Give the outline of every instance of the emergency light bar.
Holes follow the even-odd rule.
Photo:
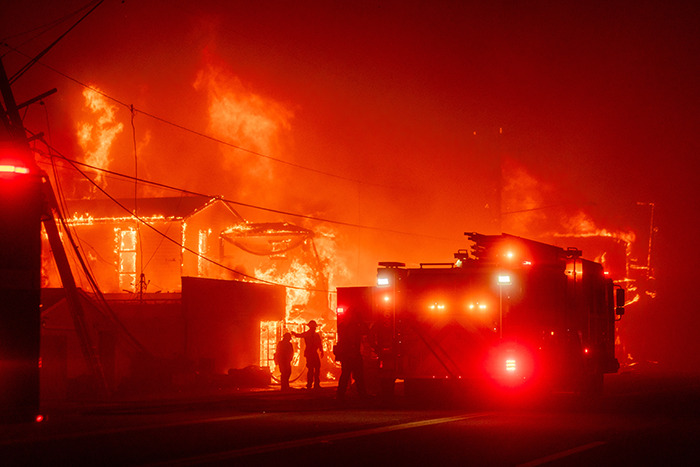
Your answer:
[[[25,174],[29,174],[30,170],[26,167],[13,165],[0,165],[0,173],[8,173]]]

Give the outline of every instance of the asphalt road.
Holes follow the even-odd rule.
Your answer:
[[[700,461],[700,376],[672,375],[655,372],[638,372],[607,376],[605,396],[595,401],[582,401],[567,393],[523,405],[447,400],[409,399],[400,395],[392,401],[349,399],[342,404],[335,401],[332,386],[313,393],[302,390],[284,394],[274,390],[221,395],[193,400],[147,401],[70,407],[55,411],[42,423],[0,426],[0,464],[5,465],[405,465],[697,465]]]

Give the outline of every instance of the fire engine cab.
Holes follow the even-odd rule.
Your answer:
[[[392,391],[395,380],[403,380],[405,390],[446,381],[459,383],[459,387],[499,389],[511,392],[526,388],[596,394],[602,391],[604,373],[616,373],[620,365],[615,357],[615,323],[624,313],[624,290],[605,275],[602,265],[582,258],[582,252],[574,247],[566,249],[506,234],[492,235],[465,233],[474,246],[469,250],[458,250],[453,263],[425,263],[415,268],[392,262],[379,263],[376,286],[338,288],[338,339],[343,340],[344,323],[358,317],[365,325],[370,352],[365,352],[366,374],[377,376],[381,387]]]

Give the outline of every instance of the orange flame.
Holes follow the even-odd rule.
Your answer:
[[[109,152],[115,138],[123,129],[123,124],[115,121],[116,106],[110,104],[104,96],[94,89],[85,89],[83,93],[86,107],[98,118],[95,123],[84,122],[79,125],[77,134],[79,143],[85,154],[85,162],[90,165],[105,169],[109,168]],[[104,176],[101,172],[96,175],[96,182],[104,182]]]
[[[605,229],[599,229],[593,219],[586,213],[579,211],[578,213],[570,217],[563,222],[564,229],[578,236],[585,237],[595,236],[616,238],[630,244],[634,242],[636,238],[636,234],[631,231],[613,231]]]
[[[261,279],[288,285],[292,285],[299,288],[286,287],[286,314],[288,320],[290,313],[295,307],[304,306],[308,303],[311,295],[310,289],[316,288],[316,275],[312,267],[308,264],[303,263],[296,259],[294,259],[286,273],[280,272],[274,264],[269,270],[255,269],[255,276]]]
[[[280,132],[290,128],[289,121],[293,114],[282,105],[269,98],[253,93],[244,86],[241,81],[223,68],[210,65],[200,71],[194,84],[195,89],[204,89],[208,94],[209,131],[216,137],[246,149],[266,155],[272,155],[280,151]],[[245,166],[250,176],[265,182],[271,182],[273,178],[271,160],[259,157],[245,159]],[[241,154],[228,151],[224,161],[225,169],[241,170]]]

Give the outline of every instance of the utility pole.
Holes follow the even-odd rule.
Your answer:
[[[4,67],[0,59],[0,91],[2,95],[0,138],[0,298],[0,423],[25,422],[39,419],[40,314],[41,220],[44,212],[41,175],[32,155],[21,119]]]
[[[96,383],[96,395],[105,396],[109,390],[98,353],[89,332],[77,287],[54,218],[58,215],[58,205],[48,178],[35,162],[19,112],[21,108],[54,93],[54,89],[17,106],[4,68],[0,60],[0,89],[4,102],[0,114],[5,132],[0,134],[0,298],[0,362],[2,366],[0,377],[0,423],[38,420],[40,405],[40,377],[41,255],[41,226],[43,222],[58,267],[77,336],[88,368]],[[9,370],[5,371],[6,361]]]

